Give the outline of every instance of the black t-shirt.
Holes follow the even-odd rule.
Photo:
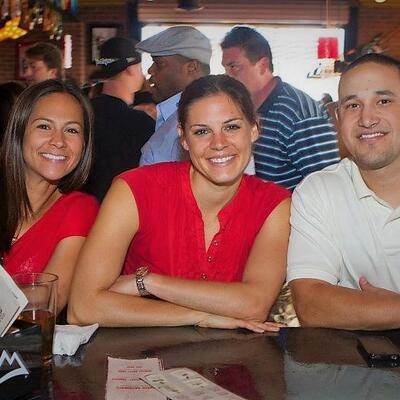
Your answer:
[[[109,95],[102,94],[92,100],[92,104],[94,111],[94,164],[90,175],[84,188],[84,190],[96,196],[99,201],[102,201],[114,177],[124,171],[137,167],[140,159],[142,146],[146,143],[154,132],[155,128],[155,121],[145,113],[141,111],[130,109],[126,103],[120,99]]]

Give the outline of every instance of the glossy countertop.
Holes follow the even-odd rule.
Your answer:
[[[187,367],[195,370],[211,380],[248,400],[273,399],[400,399],[400,368],[368,368],[357,349],[357,337],[368,333],[326,329],[304,328],[283,328],[279,334],[255,334],[244,331],[233,331],[186,327],[171,328],[102,328],[98,330],[88,344],[81,347],[74,357],[54,356],[52,369],[47,376],[47,398],[89,400],[105,399],[105,384],[107,377],[107,356],[134,359],[157,356],[165,369],[175,367]],[[400,345],[400,331],[392,331],[388,334],[396,345]]]

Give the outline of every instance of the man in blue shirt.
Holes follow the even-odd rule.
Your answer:
[[[273,76],[272,54],[268,41],[258,32],[250,27],[242,26],[236,26],[226,35],[221,44],[223,55],[222,63],[227,74],[242,82],[248,89],[260,116],[260,124],[261,132],[253,151],[255,162],[256,175],[264,179],[276,182],[291,190],[307,175],[339,161],[339,155],[335,131],[329,120],[329,116],[326,109],[319,103],[303,92],[284,82],[278,77]]]
[[[135,49],[152,54],[153,63],[148,71],[150,75],[150,87],[154,99],[157,103],[157,115],[155,132],[150,139],[143,147],[140,165],[151,164],[166,161],[173,161],[186,158],[184,151],[180,144],[177,129],[177,106],[182,92],[192,81],[209,74],[210,70],[209,64],[211,56],[211,46],[207,37],[192,26],[173,26],[137,44]]]

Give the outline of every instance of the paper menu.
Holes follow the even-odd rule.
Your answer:
[[[160,360],[156,358],[139,359],[135,360],[123,359],[108,357],[108,369],[106,389],[106,400],[166,400],[165,396],[142,380],[145,374],[158,373],[161,369]]]
[[[143,379],[152,386],[158,390],[171,400],[246,400],[241,397],[217,385],[196,372],[187,368],[176,368],[163,371],[159,373],[146,375]]]
[[[18,287],[11,277],[4,269],[0,264],[0,337],[4,336],[4,335],[26,305],[28,302],[24,294]]]

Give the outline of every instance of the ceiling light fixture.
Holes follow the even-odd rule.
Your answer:
[[[338,37],[320,37],[318,40],[318,59],[338,59],[339,55],[338,48]],[[326,25],[326,29],[330,28],[330,15],[329,0],[325,1]]]
[[[203,9],[203,8],[200,3],[200,0],[178,0],[177,10],[190,11],[198,11]]]

